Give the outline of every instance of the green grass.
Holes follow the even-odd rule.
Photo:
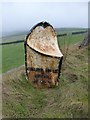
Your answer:
[[[21,40],[24,40],[26,35],[27,34],[23,33],[21,34],[17,34],[6,36],[2,37],[2,42],[9,42]]]
[[[86,31],[88,29],[84,28],[57,28],[55,29],[57,33],[57,34],[61,34],[65,33],[70,34],[73,32]]]
[[[79,46],[82,42],[85,36],[85,34],[74,35],[70,35],[70,33],[68,36],[60,37],[58,37],[58,44],[60,49],[64,56],[67,56],[70,44],[71,45],[78,45]]]
[[[84,39],[85,35],[86,34],[80,34],[78,35],[70,35],[62,37],[58,37],[58,41],[59,45],[62,45],[60,46],[65,45],[70,44],[68,45],[73,44],[79,43]]]
[[[20,66],[24,64],[24,44],[22,43],[18,44],[16,44],[6,45],[2,46],[2,71],[3,73],[9,70]]]
[[[55,88],[49,89],[35,89],[30,83],[30,82],[25,79],[25,74],[24,67],[23,67],[16,71],[6,74],[3,75],[3,92],[2,90],[3,96],[3,107],[2,114],[3,112],[3,117],[8,118],[87,118],[88,116],[88,69],[88,49],[87,47],[80,49],[78,49],[78,47],[74,45],[70,45],[69,49],[69,53],[66,59],[66,61],[63,61],[61,74],[59,86]]]

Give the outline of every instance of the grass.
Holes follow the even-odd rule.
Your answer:
[[[70,35],[62,37],[58,37],[58,41],[59,45],[62,45],[60,46],[65,45],[70,44],[68,45],[73,44],[80,43],[83,39],[85,35],[86,34],[80,34],[78,35]]]
[[[64,55],[64,61],[63,59],[62,69],[61,73],[59,86],[55,88],[51,89],[36,89],[31,85],[29,81],[26,80],[25,75],[25,70],[24,66],[22,66],[24,63],[24,48],[23,43],[17,44],[7,45],[0,47],[0,52],[2,55],[2,61],[0,58],[0,63],[2,63],[2,71],[0,71],[0,73],[3,72],[2,81],[3,85],[2,88],[2,105],[3,109],[2,110],[3,118],[87,118],[88,116],[88,52],[88,47],[82,48],[83,49],[78,49],[78,47],[79,43],[83,40],[84,36],[84,34],[71,36],[69,33],[68,36],[58,38],[58,43],[61,50]],[[24,35],[18,36],[16,34],[16,38],[15,36],[7,37],[9,38],[4,38],[5,41],[10,41],[19,40],[24,37]],[[59,28],[58,33],[64,33],[66,32],[70,33],[73,31],[79,31],[74,29],[70,30],[65,29],[61,31]],[[5,73],[7,71],[18,67],[20,66],[21,66],[21,67],[9,73]]]
[[[88,49],[87,47],[80,49],[78,49],[78,47],[79,43],[83,40],[84,36],[84,34],[71,36],[70,33],[73,31],[79,31],[75,29],[66,30],[68,29],[62,29],[62,32],[59,28],[58,33],[62,33],[68,32],[68,36],[58,38],[58,43],[61,50],[64,55],[64,59],[66,55],[66,57],[63,61],[61,74],[60,79],[60,83],[58,87],[51,89],[36,89],[31,85],[29,81],[26,80],[25,75],[25,70],[24,66],[20,67],[20,68],[9,73],[5,73],[5,72],[14,68],[16,68],[24,64],[24,48],[23,43],[17,44],[7,45],[0,47],[0,53],[2,53],[2,61],[0,58],[0,63],[2,63],[2,71],[0,71],[0,73],[2,72],[4,73],[2,78],[3,88],[2,93],[3,99],[2,97],[3,102],[2,104],[3,108],[2,110],[3,118],[87,118],[88,116],[88,53]],[[8,42],[9,41],[19,40],[24,37],[24,35],[18,36],[16,34],[16,38],[15,36],[7,37],[9,38],[4,38],[3,40]]]
[[[84,28],[58,28],[54,29],[57,31],[57,34],[61,34],[65,33],[70,34],[73,32],[86,31],[88,29]]]
[[[3,36],[2,39],[3,44],[5,42],[10,42],[15,41],[18,40],[16,41],[20,40],[24,40],[26,35],[26,33],[18,34],[16,33],[15,35]]]
[[[3,73],[9,70],[20,66],[24,64],[24,44],[22,43],[18,44],[16,44],[6,45],[2,47],[2,71]]]
[[[22,67],[17,70],[7,74],[3,74],[3,92],[2,90],[3,96],[3,111],[2,111],[4,119],[5,118],[87,118],[88,116],[88,53],[88,49],[87,47],[80,49],[79,50],[77,45],[73,45],[71,44],[69,48],[68,55],[65,61],[63,61],[61,75],[60,79],[60,83],[58,87],[51,89],[35,89],[35,88],[31,86],[30,82],[25,79],[25,74],[24,67]]]
[[[70,33],[68,36],[60,37],[58,37],[58,42],[60,49],[65,49],[65,47],[69,47],[67,46],[74,44],[78,44],[79,45],[81,43],[85,36],[85,34],[74,35],[70,35]]]

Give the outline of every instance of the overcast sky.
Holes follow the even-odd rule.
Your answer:
[[[2,3],[2,31],[5,32],[12,32],[23,31],[30,30],[33,25],[34,25],[41,21],[46,21],[53,25],[54,28],[59,27],[57,28],[68,27],[81,27],[83,28],[88,27],[88,3],[87,1],[85,2],[6,2]]]

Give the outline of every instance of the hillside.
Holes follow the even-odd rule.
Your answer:
[[[88,116],[88,49],[87,47],[80,49],[78,49],[78,45],[76,44],[71,44],[69,47],[67,57],[63,62],[59,86],[55,88],[45,89],[36,89],[31,86],[29,82],[25,79],[25,75],[24,66],[21,67],[16,70],[13,71],[6,74],[3,74],[3,89],[2,93],[3,97],[3,117],[6,118],[31,118],[87,118]]]

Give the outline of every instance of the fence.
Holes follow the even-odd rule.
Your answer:
[[[4,45],[13,44],[24,42],[24,40],[19,40],[11,42],[0,43],[0,45]],[[74,35],[87,33],[87,31],[81,31],[77,32],[73,32],[70,34]],[[64,34],[58,34],[57,37],[63,37],[69,35],[66,33],[62,33]]]

